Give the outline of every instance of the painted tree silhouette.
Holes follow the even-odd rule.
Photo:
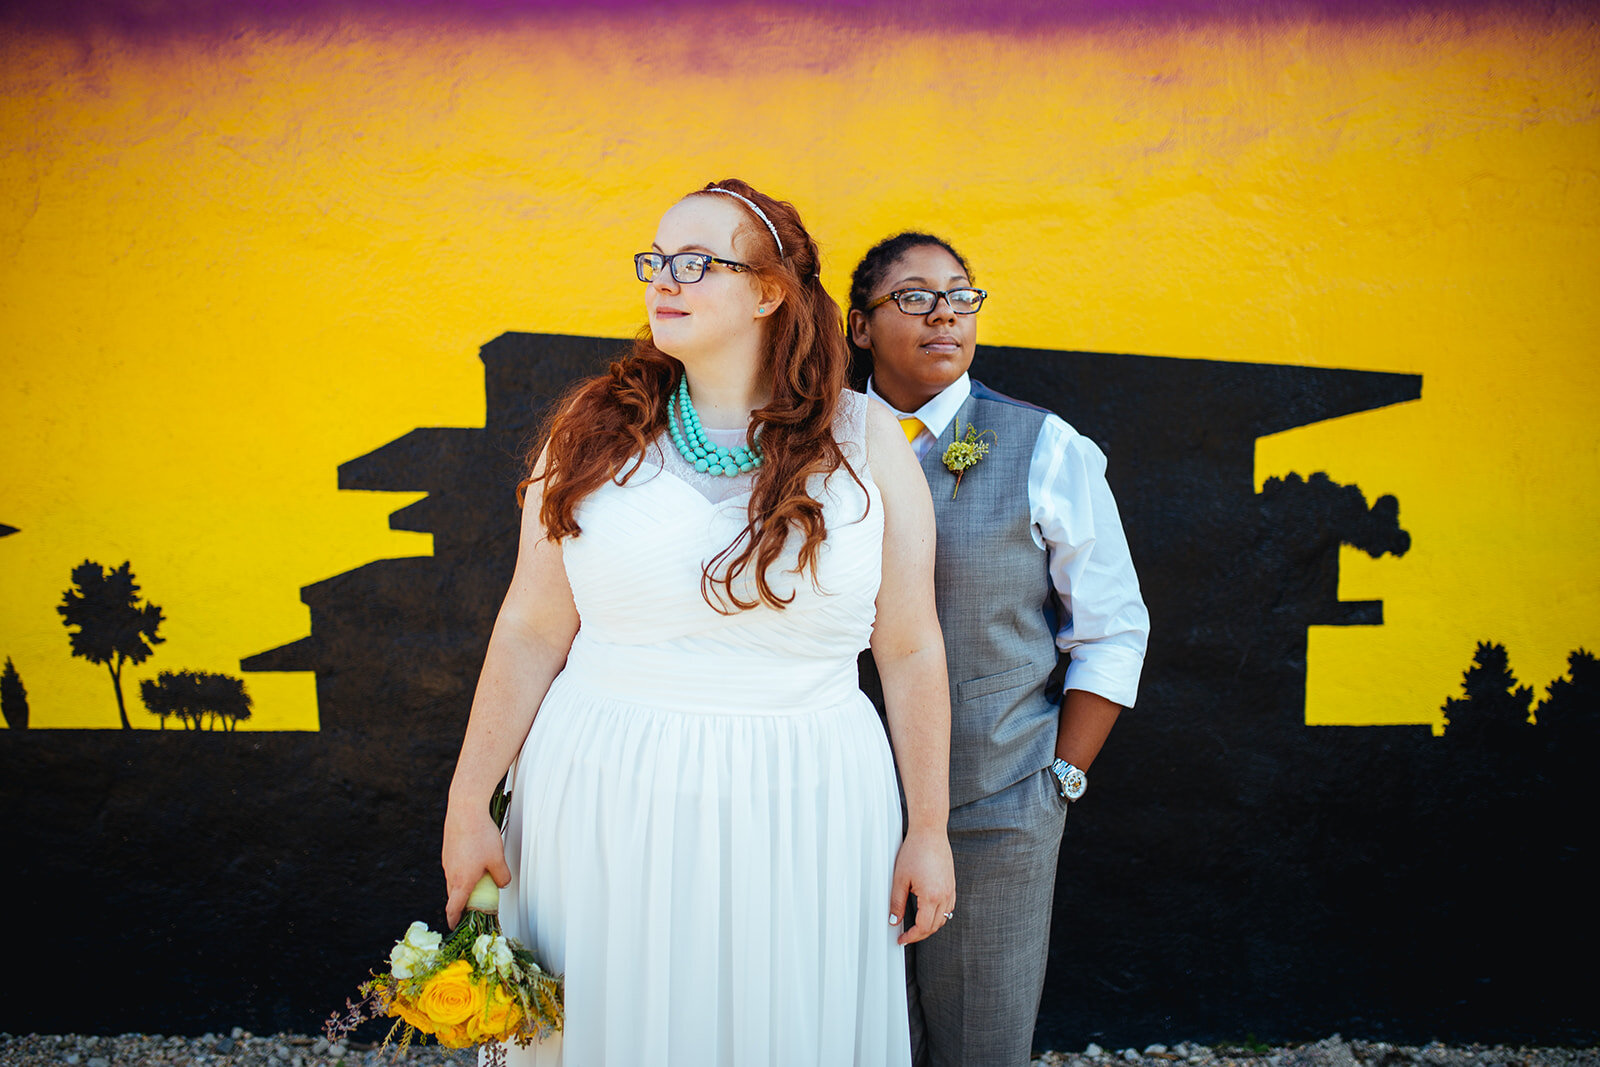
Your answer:
[[[148,711],[158,717],[161,729],[165,729],[167,718],[175,716],[188,728],[193,728],[189,706],[182,686],[176,683],[176,676],[171,672],[162,671],[155,682],[146,678],[140,684],[141,699]]]
[[[241,679],[223,674],[183,670],[178,672],[162,671],[156,680],[143,680],[140,687],[141,698],[147,709],[160,718],[163,730],[168,716],[175,716],[188,729],[201,730],[209,719],[211,730],[220,724],[225,731],[232,731],[239,722],[249,718],[253,702]]]
[[[1403,556],[1411,546],[1411,535],[1399,526],[1399,501],[1392,495],[1379,496],[1369,508],[1359,486],[1334,483],[1326,472],[1314,472],[1308,480],[1296,473],[1266,479],[1259,497],[1264,513],[1282,525],[1291,525],[1325,533],[1376,558],[1386,554]]]
[[[4,669],[0,674],[0,712],[10,729],[27,729],[29,720],[29,710],[26,690],[14,665],[11,658],[7,657]]]
[[[57,610],[63,617],[65,626],[79,628],[70,634],[72,654],[106,666],[112,678],[121,724],[124,729],[131,729],[121,686],[122,671],[127,663],[140,664],[152,653],[152,646],[165,641],[157,632],[164,617],[161,608],[147,602],[139,603],[139,586],[135,583],[129,561],[108,572],[98,563],[87,560],[71,571],[74,588],[67,589]]]
[[[1450,739],[1489,742],[1497,747],[1524,738],[1523,732],[1529,728],[1533,694],[1532,687],[1519,686],[1509,664],[1509,657],[1505,646],[1484,641],[1478,643],[1472,665],[1464,674],[1462,684],[1464,697],[1447,699],[1442,707],[1445,717],[1445,736]]]
[[[1535,707],[1535,716],[1541,733],[1547,736],[1547,747],[1561,758],[1588,764],[1600,751],[1600,662],[1593,653],[1580,647],[1568,654],[1569,676],[1555,679],[1548,685],[1548,697]]]

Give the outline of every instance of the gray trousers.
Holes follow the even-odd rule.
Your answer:
[[[951,810],[948,830],[954,857],[957,900],[954,919],[931,937],[907,948],[907,970],[914,1061],[917,1067],[1028,1067],[1046,967],[1056,867],[1067,809],[1047,768],[1000,791]]]

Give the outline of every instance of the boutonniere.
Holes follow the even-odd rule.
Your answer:
[[[997,441],[997,437],[992,430],[978,431],[974,424],[969,423],[963,436],[960,422],[958,417],[955,425],[956,437],[947,447],[942,456],[943,464],[956,475],[956,483],[952,493],[952,500],[956,498],[961,478],[965,470],[973,466],[986,455],[990,447],[990,443],[981,439],[987,436]]]

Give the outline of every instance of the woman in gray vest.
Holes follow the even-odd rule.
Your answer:
[[[952,708],[950,841],[954,852],[959,912],[939,936],[907,952],[915,1062],[928,1067],[1024,1067],[1029,1061],[1045,971],[1057,858],[1068,805],[1085,794],[1088,771],[1120,712],[1135,701],[1149,623],[1099,447],[1052,413],[998,393],[969,378],[984,290],[975,288],[966,260],[944,241],[926,234],[903,233],[871,249],[853,275],[847,333],[858,357],[870,357],[869,395],[899,416],[932,490],[937,526],[935,581],[938,615],[945,637]],[[870,663],[863,663],[863,686],[872,694],[876,680]]]

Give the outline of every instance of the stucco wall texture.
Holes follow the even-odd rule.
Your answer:
[[[1118,725],[1064,847],[1040,1040],[1061,1047],[1324,1033],[1594,1043],[1593,997],[1554,961],[1594,956],[1592,787],[1600,678],[1587,659],[1530,727],[1526,707],[1600,642],[1595,535],[1600,508],[1600,33],[1590,4],[1415,0],[748,3],[360,0],[19,3],[0,3],[0,496],[0,794],[11,913],[70,921],[21,924],[11,946],[35,978],[0,1011],[0,1030],[315,1029],[411,919],[439,917],[438,821],[477,660],[514,542],[513,457],[538,403],[644,321],[631,263],[674,198],[713,179],[737,175],[797,204],[825,251],[824,282],[840,298],[863,251],[905,227],[943,233],[968,255],[984,288],[979,377],[1053,405],[1107,449],[1156,618],[1143,699]],[[166,639],[121,679],[132,730],[122,730],[107,668],[72,656],[59,606],[82,561],[129,565]],[[242,678],[254,703],[238,734],[185,732],[145,710],[140,684],[184,669]],[[59,997],[91,954],[104,972],[141,976],[93,1014]],[[1477,651],[1477,687],[1438,733]],[[1498,654],[1536,692],[1519,705]],[[29,730],[12,716],[25,686]]]
[[[414,498],[337,490],[336,466],[414,427],[482,424],[480,345],[508,330],[627,337],[642,323],[640,292],[627,261],[677,194],[732,174],[797,202],[827,252],[825,283],[842,297],[852,264],[876,240],[906,226],[944,233],[965,251],[989,292],[980,339],[993,344],[1420,373],[1421,400],[1297,429],[1260,442],[1255,478],[1313,470],[1399,500],[1412,551],[1376,560],[1346,549],[1341,595],[1384,600],[1384,625],[1312,629],[1306,723],[1435,723],[1479,639],[1505,642],[1521,678],[1542,685],[1600,631],[1592,536],[1600,511],[1600,436],[1591,412],[1600,378],[1600,60],[1593,18],[1582,9],[1437,2],[1377,8],[1170,4],[913,8],[894,5],[350,5],[86,6],[75,15],[10,5],[0,53],[0,324],[6,351],[0,521],[19,530],[0,541],[0,647],[27,685],[34,727],[108,728],[117,722],[105,670],[69,656],[57,605],[77,562],[131,563],[145,596],[165,609],[164,643],[128,680],[182,668],[238,674],[239,660],[307,632],[300,587],[376,558],[429,552],[427,536],[387,530],[385,515]],[[253,730],[317,729],[310,675],[252,673]]]

